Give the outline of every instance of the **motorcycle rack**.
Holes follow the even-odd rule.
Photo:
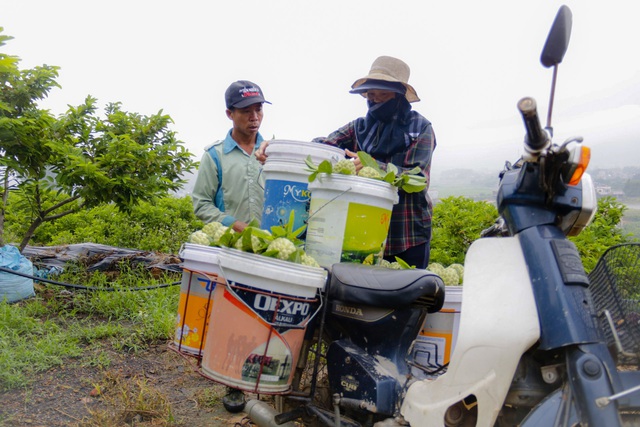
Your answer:
[[[331,281],[329,276],[326,283],[324,304],[321,305],[320,322],[317,338],[315,342],[316,347],[309,394],[293,391],[287,396],[289,399],[304,402],[304,404],[290,411],[278,414],[274,418],[275,423],[279,425],[299,419],[306,415],[316,416],[321,422],[328,426],[345,427],[361,427],[359,423],[352,421],[341,416],[340,411],[340,406],[355,407],[359,407],[361,402],[351,399],[341,398],[335,395],[333,396],[334,412],[320,408],[313,404],[313,400],[316,394],[317,382],[320,360],[320,351],[328,307],[330,306],[329,300]]]

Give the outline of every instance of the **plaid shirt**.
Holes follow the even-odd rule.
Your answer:
[[[410,111],[411,117],[408,134],[409,145],[404,151],[383,159],[376,159],[382,169],[386,170],[386,163],[392,163],[398,168],[399,173],[410,170],[418,166],[426,178],[427,186],[422,192],[409,193],[399,190],[399,202],[393,208],[388,238],[385,249],[385,256],[393,255],[429,241],[432,215],[432,203],[427,192],[430,180],[430,170],[432,154],[436,146],[436,138],[430,122],[416,111]],[[320,142],[356,152],[360,150],[355,131],[358,122],[361,118],[351,122],[332,133],[327,138],[315,138],[313,142]]]

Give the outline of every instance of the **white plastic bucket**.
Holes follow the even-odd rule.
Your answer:
[[[440,367],[448,364],[455,347],[459,328],[463,286],[445,286],[445,301],[443,307],[439,312],[433,313],[427,315],[422,329],[414,345],[414,360],[420,365],[434,367]]]
[[[300,228],[307,223],[310,194],[308,188],[308,181],[309,173],[304,161],[309,155],[316,166],[325,159],[335,163],[344,157],[344,150],[324,144],[318,143],[283,140],[272,140],[265,151],[268,157],[263,167],[265,178],[264,204],[261,224],[261,228],[268,230],[273,226],[284,225],[288,222],[291,212],[294,211],[294,229]]]
[[[202,375],[228,386],[256,393],[276,394],[289,392],[308,322],[318,310],[317,292],[324,287],[327,277],[327,270],[297,264],[245,252],[224,248],[219,258],[222,272],[227,284],[215,286],[213,307],[200,369]]]
[[[200,356],[206,340],[206,335],[212,303],[212,294],[217,282],[221,280],[220,275],[218,255],[220,248],[188,243],[184,243],[180,251],[180,255],[183,260],[182,267],[183,271],[173,346],[178,352],[189,355]]]
[[[369,254],[382,255],[388,233],[393,205],[398,202],[397,188],[383,181],[349,175],[331,174],[319,174],[316,180],[308,185],[312,193],[311,199],[305,247],[305,251],[323,267],[330,268],[334,263],[345,262],[362,262]]]

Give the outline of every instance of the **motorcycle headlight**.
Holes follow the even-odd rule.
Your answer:
[[[561,227],[567,236],[576,236],[581,233],[583,229],[591,223],[597,211],[597,200],[595,188],[591,176],[585,172],[581,177],[582,195],[582,206],[580,210],[570,215],[563,216],[561,223]]]

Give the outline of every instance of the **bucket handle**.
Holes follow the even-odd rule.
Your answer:
[[[323,306],[323,301],[320,294],[319,298],[313,299],[298,298],[293,296],[289,296],[288,299],[299,301],[303,301],[311,303],[319,300],[319,306],[315,311],[306,321],[301,324],[297,325],[285,324],[287,323],[270,322],[263,319],[265,323],[273,327],[286,327],[292,329],[304,329],[315,317]],[[218,265],[220,269],[222,278],[225,280],[221,285],[226,287],[229,292],[239,301],[252,312],[258,315],[253,308],[248,305],[237,293],[234,288],[240,288],[227,279],[223,269],[223,267],[218,259]],[[258,290],[252,289],[252,292],[269,295],[273,295],[268,292],[262,292]],[[280,296],[277,301],[280,301]]]
[[[308,224],[308,220],[325,207],[331,203],[338,198],[342,196],[353,189],[351,186],[331,199],[321,206],[307,218],[307,222]]]
[[[257,179],[257,183],[260,188],[264,191],[266,189],[261,185],[260,181],[260,177],[263,171],[263,168],[260,168]]]

